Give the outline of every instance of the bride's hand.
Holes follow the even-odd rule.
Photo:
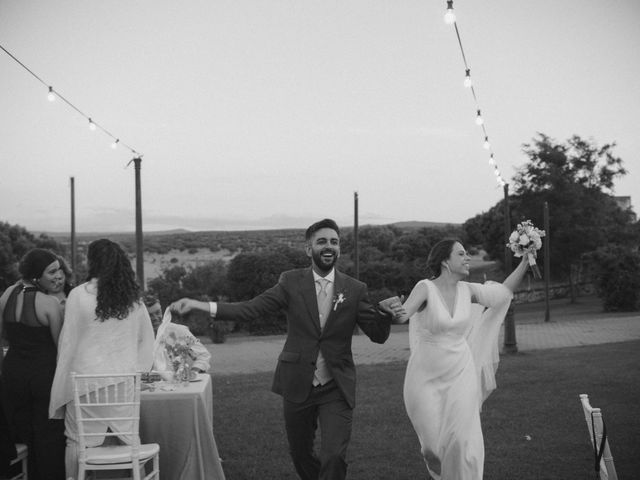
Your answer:
[[[393,321],[397,323],[403,323],[402,318],[408,318],[402,304],[402,301],[399,297],[395,296],[380,301],[378,305],[380,309],[392,315]]]

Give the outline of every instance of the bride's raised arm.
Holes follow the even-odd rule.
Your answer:
[[[406,323],[412,315],[426,306],[428,289],[426,284],[421,281],[416,284],[407,299],[404,303],[402,309],[402,313],[394,317],[394,323]]]

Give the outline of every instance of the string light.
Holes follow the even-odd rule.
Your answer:
[[[90,129],[95,130],[99,129],[113,140],[112,147],[116,149],[117,145],[121,145],[130,151],[136,158],[141,158],[143,155],[135,150],[135,149],[122,142],[115,136],[99,124],[95,122],[87,115],[77,107],[58,92],[19,60],[11,53],[0,44],[0,49],[6,53],[11,58],[41,83],[48,88],[47,98],[51,102],[58,98],[83,117],[88,120]]]
[[[456,22],[456,17],[453,8],[453,0],[448,0],[447,3],[447,10],[444,17],[445,23],[449,24],[450,25]]]
[[[470,88],[472,85],[472,81],[470,75],[470,69],[466,69],[465,79],[464,80],[463,84],[466,88]]]
[[[454,26],[455,31],[463,61],[465,69],[465,77],[463,83],[464,87],[468,88],[471,92],[476,105],[476,114],[475,123],[482,128],[482,132],[484,136],[483,148],[490,152],[489,164],[493,166],[496,179],[499,185],[503,187],[506,183],[502,177],[495,160],[491,144],[486,129],[485,123],[481,113],[475,87],[472,81],[469,68],[465,54],[453,6],[453,0],[447,0],[447,9],[444,17],[445,23],[449,24]]]

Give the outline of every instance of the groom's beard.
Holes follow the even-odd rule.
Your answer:
[[[313,251],[312,258],[314,263],[318,269],[324,272],[330,272],[335,265],[339,256],[339,252],[337,252],[331,249],[325,249],[320,252]],[[331,257],[323,256],[323,252],[324,254],[331,253],[332,255]]]

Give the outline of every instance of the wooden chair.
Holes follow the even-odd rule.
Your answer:
[[[616,480],[618,479],[610,449],[605,425],[600,408],[592,408],[587,394],[579,394],[592,445],[594,449],[594,469],[599,476],[600,480]]]
[[[75,411],[79,437],[78,480],[84,480],[87,471],[108,470],[131,470],[133,480],[159,479],[159,445],[155,443],[141,445],[139,435],[140,391],[141,373],[109,374],[72,374],[74,389]],[[105,444],[98,446],[88,446],[87,441],[94,437],[105,437]],[[114,437],[126,437],[128,445],[109,444],[108,439],[118,440]],[[146,475],[146,465],[151,459],[152,471]],[[108,424],[109,428],[105,433],[103,425]]]
[[[21,464],[21,471],[15,475],[9,478],[9,480],[28,480],[28,449],[26,445],[17,443],[15,445],[17,453],[17,457],[10,462],[10,467],[19,463]]]

